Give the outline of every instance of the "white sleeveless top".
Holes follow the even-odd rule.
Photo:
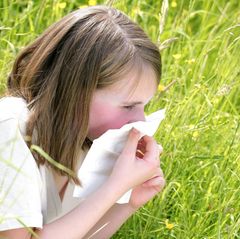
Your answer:
[[[42,228],[44,224],[46,224],[62,216],[71,210],[81,202],[81,199],[73,197],[74,184],[69,182],[66,189],[63,200],[60,199],[51,169],[45,165],[38,167],[31,153],[24,140],[26,133],[26,124],[29,112],[26,103],[22,98],[12,97],[5,97],[0,100],[0,231],[4,230],[20,228],[25,226]]]

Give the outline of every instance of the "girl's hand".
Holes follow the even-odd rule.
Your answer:
[[[141,184],[137,186],[133,189],[129,203],[129,205],[133,210],[137,210],[140,207],[146,203],[162,190],[165,184],[165,181],[163,173],[160,167],[160,163],[159,156],[162,152],[162,146],[158,145],[155,146],[159,148],[157,160],[159,161],[159,166],[157,172],[152,178]],[[143,140],[144,138],[139,141],[138,146],[138,148],[137,146],[138,151],[137,153],[138,157],[143,158],[144,156],[146,146],[146,142]],[[145,135],[145,139],[146,141],[146,137]]]
[[[134,210],[136,210],[142,206],[146,203],[162,190],[165,184],[165,180],[161,169],[159,166],[159,171],[157,175],[145,182],[135,187],[132,192],[131,195],[129,203],[129,206]]]
[[[155,184],[157,179],[153,180],[153,177],[156,177],[156,175],[159,175],[159,148],[155,141],[152,137],[144,136],[139,142],[140,134],[136,129],[132,129],[129,134],[127,142],[121,154],[115,164],[112,172],[109,178],[110,181],[114,183],[116,189],[124,193],[130,189],[142,184],[145,182],[146,187],[150,182],[150,185]],[[137,151],[139,143],[141,146],[141,151],[145,154],[141,157]],[[136,187],[139,196],[139,192],[144,192],[141,190],[139,191],[139,187]],[[147,200],[153,193],[153,191],[150,195],[148,191],[148,195]],[[134,201],[136,200],[136,196],[133,197]],[[154,188],[154,192],[157,190]]]

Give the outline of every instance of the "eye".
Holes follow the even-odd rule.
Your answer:
[[[135,105],[126,105],[128,106],[123,106],[124,109],[130,110],[134,109]]]

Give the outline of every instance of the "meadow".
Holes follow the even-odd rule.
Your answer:
[[[162,77],[156,97],[146,108],[147,114],[161,108],[166,108],[166,117],[155,136],[164,149],[161,159],[161,163],[167,182],[165,189],[127,221],[122,227],[112,238],[117,239],[161,239],[165,238],[190,239],[213,239],[218,238],[235,239],[240,238],[240,134],[239,126],[240,118],[240,0],[172,0],[162,2],[161,0],[117,0],[106,2],[123,11],[142,26],[152,40],[158,44],[162,53]],[[46,27],[72,10],[90,5],[101,4],[105,2],[92,0],[87,1],[39,0],[32,1],[26,0],[0,0],[0,94],[6,89],[6,79],[17,53],[26,45],[38,36]]]

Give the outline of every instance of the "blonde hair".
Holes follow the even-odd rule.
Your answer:
[[[94,6],[74,11],[51,26],[31,44],[20,53],[15,62],[8,80],[8,94],[23,97],[28,104],[31,113],[29,118],[27,130],[28,135],[32,136],[33,130],[37,132],[37,138],[35,143],[59,163],[75,171],[80,151],[87,142],[87,136],[89,116],[89,107],[93,92],[98,88],[105,87],[114,83],[124,74],[133,68],[145,64],[150,65],[156,74],[156,79],[160,80],[161,70],[161,60],[158,47],[151,41],[141,28],[124,14],[116,9],[104,6]],[[39,155],[34,155],[40,165],[45,163],[45,159]],[[80,184],[79,180],[76,175],[74,177],[68,175],[76,184]],[[59,174],[66,175],[64,171],[54,168]]]

